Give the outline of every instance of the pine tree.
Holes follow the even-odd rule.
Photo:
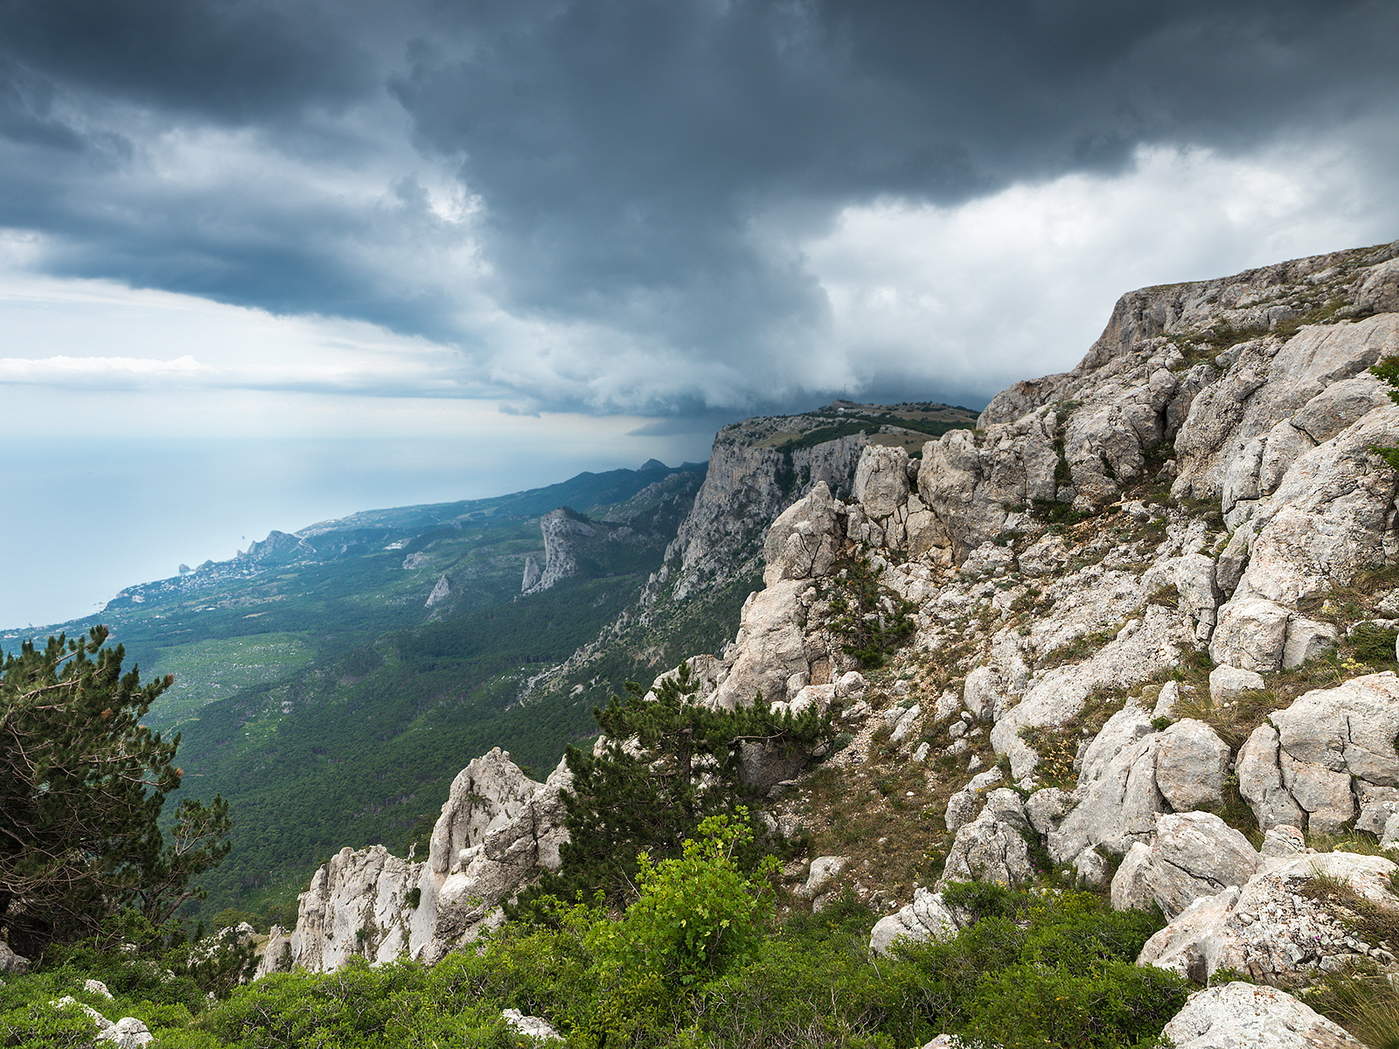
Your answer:
[[[614,904],[634,897],[638,853],[647,852],[654,858],[677,855],[682,844],[706,817],[732,813],[758,800],[756,791],[743,781],[741,761],[744,746],[804,756],[832,734],[828,721],[813,711],[803,715],[773,714],[758,696],[754,704],[731,711],[710,709],[693,701],[700,684],[685,664],[658,682],[651,699],[642,687],[630,681],[623,696],[613,696],[607,707],[593,712],[604,737],[596,750],[569,749],[566,759],[574,780],[565,799],[569,840],[562,850],[562,868],[527,894],[527,901],[548,895],[569,899],[601,893]],[[752,849],[754,862],[762,855],[761,841]]]
[[[180,784],[181,771],[173,764],[179,737],[168,740],[140,723],[154,701],[174,682],[169,676],[142,684],[138,668],[123,672],[124,649],[104,647],[107,629],[96,626],[85,639],[50,638],[42,650],[30,642],[0,662],[0,936],[23,953],[35,953],[54,940],[68,940],[96,933],[104,920],[122,909],[138,909],[153,923],[164,921],[192,894],[188,880],[222,858],[228,829],[227,807],[220,798],[208,807],[192,801],[182,805],[169,843],[157,823],[166,796]]]

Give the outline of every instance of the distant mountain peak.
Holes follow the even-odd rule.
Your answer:
[[[664,463],[654,458],[650,458],[641,465],[638,472],[644,473],[648,472],[665,471],[669,469]]]

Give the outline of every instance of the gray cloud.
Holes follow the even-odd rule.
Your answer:
[[[449,342],[532,403],[692,411],[783,402],[821,390],[898,391],[914,381],[936,383],[937,370],[876,365],[847,347],[822,356],[835,308],[802,246],[832,232],[844,207],[887,204],[956,206],[1075,172],[1104,176],[1128,172],[1143,145],[1203,147],[1232,158],[1338,137],[1362,159],[1394,144],[1359,132],[1399,111],[1399,78],[1390,52],[1399,32],[1399,6],[1356,0],[1192,0],[1157,7],[1110,0],[1004,3],[664,0],[488,0],[467,5],[157,0],[0,0],[0,224],[44,233],[49,272],[104,277],[278,311],[352,317]],[[199,178],[167,174],[169,151],[208,135]],[[969,400],[1005,379],[1002,361],[979,392],[963,373],[925,391]],[[491,313],[502,310],[530,330],[504,349]],[[472,201],[461,217],[442,214],[444,186]],[[537,349],[549,325],[570,336],[560,350]],[[937,241],[925,251],[955,256],[961,245]],[[219,148],[238,162],[220,177]],[[342,179],[379,189],[347,193]]]

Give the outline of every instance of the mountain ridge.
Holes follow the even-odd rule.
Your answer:
[[[896,942],[946,942],[982,921],[954,890],[969,880],[1030,889],[1053,875],[1102,893],[1114,910],[1160,911],[1164,922],[1135,960],[1202,983],[1225,971],[1235,983],[1194,993],[1164,1031],[1219,1047],[1286,1023],[1307,1048],[1355,1042],[1292,995],[1348,971],[1395,973],[1399,906],[1399,567],[1399,474],[1378,451],[1399,444],[1399,408],[1372,367],[1399,356],[1399,243],[1260,267],[1234,277],[1124,294],[1102,336],[1073,370],[1015,385],[992,400],[973,429],[956,429],[926,442],[915,460],[901,446],[862,446],[848,493],[817,478],[765,528],[762,585],[744,601],[739,629],[721,656],[694,654],[683,661],[699,684],[695,702],[717,710],[761,702],[778,712],[822,711],[843,731],[808,772],[777,771],[760,819],[799,853],[781,872],[790,907],[821,907],[845,891],[885,914],[868,932],[871,952],[887,956]],[[494,908],[558,861],[551,844],[509,870],[491,866],[523,838],[557,843],[562,765],[543,783],[519,784],[507,755],[493,750],[474,790],[497,814],[468,833],[458,858],[434,851],[425,865],[362,867],[360,853],[343,852],[316,873],[291,932],[275,931],[262,967],[333,968],[355,955],[383,961],[402,952],[429,962],[473,939]],[[464,799],[453,789],[437,825],[454,826]],[[352,943],[341,913],[368,921]],[[1360,930],[1356,908],[1383,918]],[[512,815],[505,797],[529,799]]]

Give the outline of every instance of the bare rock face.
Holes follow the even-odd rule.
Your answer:
[[[1335,1023],[1322,1016],[1294,997],[1275,988],[1234,981],[1191,994],[1184,1008],[1164,1027],[1163,1035],[1175,1049],[1358,1049],[1364,1046]]]
[[[1297,610],[1299,605],[1352,578],[1360,569],[1383,561],[1395,512],[1396,476],[1394,471],[1371,452],[1372,447],[1399,442],[1399,407],[1388,405],[1376,408],[1290,464],[1275,490],[1259,504],[1231,544],[1241,556],[1246,549],[1247,563],[1232,596],[1221,611],[1211,650],[1216,661],[1262,671],[1296,666],[1334,645],[1334,633]],[[1390,353],[1399,341],[1398,317],[1389,337]]]
[[[955,936],[964,923],[962,918],[944,902],[942,895],[920,887],[915,890],[913,900],[898,911],[879,920],[871,931],[870,950],[877,955],[889,955],[896,941],[905,940],[914,942],[947,940]]]
[[[776,445],[776,438],[801,424],[799,419],[754,419],[725,428],[716,436],[705,478],[690,512],[666,552],[662,569],[648,586],[644,602],[655,601],[665,589],[679,602],[707,587],[742,576],[753,567],[759,553],[764,528],[788,505],[813,485],[824,482],[835,495],[848,495],[860,453],[869,439],[859,433],[789,452]]]
[[[1227,706],[1237,701],[1240,697],[1249,692],[1263,689],[1265,685],[1264,677],[1257,672],[1227,665],[1220,665],[1211,670],[1209,677],[1209,691],[1212,702],[1219,706]]]
[[[543,569],[535,555],[527,555],[523,566],[521,585],[521,592],[527,593],[534,589],[542,579]]]
[[[1336,834],[1356,820],[1357,828],[1383,836],[1388,820],[1399,810],[1399,757],[1395,745],[1399,730],[1399,677],[1389,672],[1354,678],[1335,688],[1309,691],[1254,731],[1240,751],[1237,764],[1239,788],[1264,830],[1281,825],[1297,826],[1310,833]]]
[[[532,557],[527,559],[522,580],[522,594],[528,595],[548,590],[562,581],[580,575],[590,561],[606,561],[609,547],[622,547],[640,541],[637,532],[629,525],[591,519],[568,508],[558,508],[540,517],[540,528],[544,546],[544,560],[542,566]]]
[[[67,995],[50,1003],[55,1008],[80,1010],[97,1028],[96,1039],[97,1043],[111,1043],[118,1049],[142,1049],[155,1039],[143,1021],[133,1017],[125,1017],[115,1021],[110,1020],[96,1010],[78,1001],[71,996]]]
[[[808,493],[779,515],[769,528],[764,540],[764,581],[769,587],[781,580],[805,580],[828,574],[834,564],[837,542],[836,509],[835,500],[825,482],[818,482]]]
[[[1158,906],[1167,918],[1175,917],[1198,898],[1213,895],[1228,887],[1244,884],[1258,868],[1260,859],[1246,838],[1215,815],[1202,812],[1169,813],[1157,817],[1155,836],[1149,843],[1134,843],[1111,881],[1111,902],[1115,909],[1150,909]]]
[[[1029,841],[1034,832],[1027,818],[1019,795],[1007,788],[998,788],[987,793],[985,806],[980,815],[957,831],[938,886],[949,882],[980,880],[1005,885],[1019,885],[1033,883],[1037,873],[1030,856]]]
[[[427,859],[420,862],[391,855],[382,845],[358,850],[344,849],[314,873],[309,889],[299,897],[297,924],[289,934],[279,929],[270,936],[258,969],[259,975],[289,967],[329,972],[356,956],[383,962],[403,955],[430,962],[499,922],[500,907],[539,873],[559,866],[559,849],[566,838],[561,795],[569,776],[562,762],[544,785],[530,780],[498,748],[471,762],[455,779],[434,829]]]
[[[1259,870],[1244,884],[1195,901],[1146,942],[1137,963],[1155,965],[1202,982],[1221,967],[1245,973],[1252,979],[1282,987],[1303,985],[1321,972],[1333,971],[1381,950],[1378,944],[1366,943],[1348,929],[1329,905],[1308,889],[1320,879],[1343,880],[1353,891],[1377,907],[1399,914],[1399,901],[1388,886],[1399,866],[1381,857],[1340,853],[1318,853],[1260,861]]]
[[[451,597],[452,589],[449,577],[444,573],[439,576],[425,602],[425,608],[433,608],[447,601]]]
[[[1156,833],[1159,815],[1172,811],[1188,811],[1220,802],[1229,761],[1229,749],[1205,723],[1187,718],[1157,732],[1150,715],[1139,707],[1129,706],[1113,715],[1083,753],[1073,807],[1048,836],[1049,852],[1058,863],[1073,863],[1088,849],[1104,849],[1119,856]]]

